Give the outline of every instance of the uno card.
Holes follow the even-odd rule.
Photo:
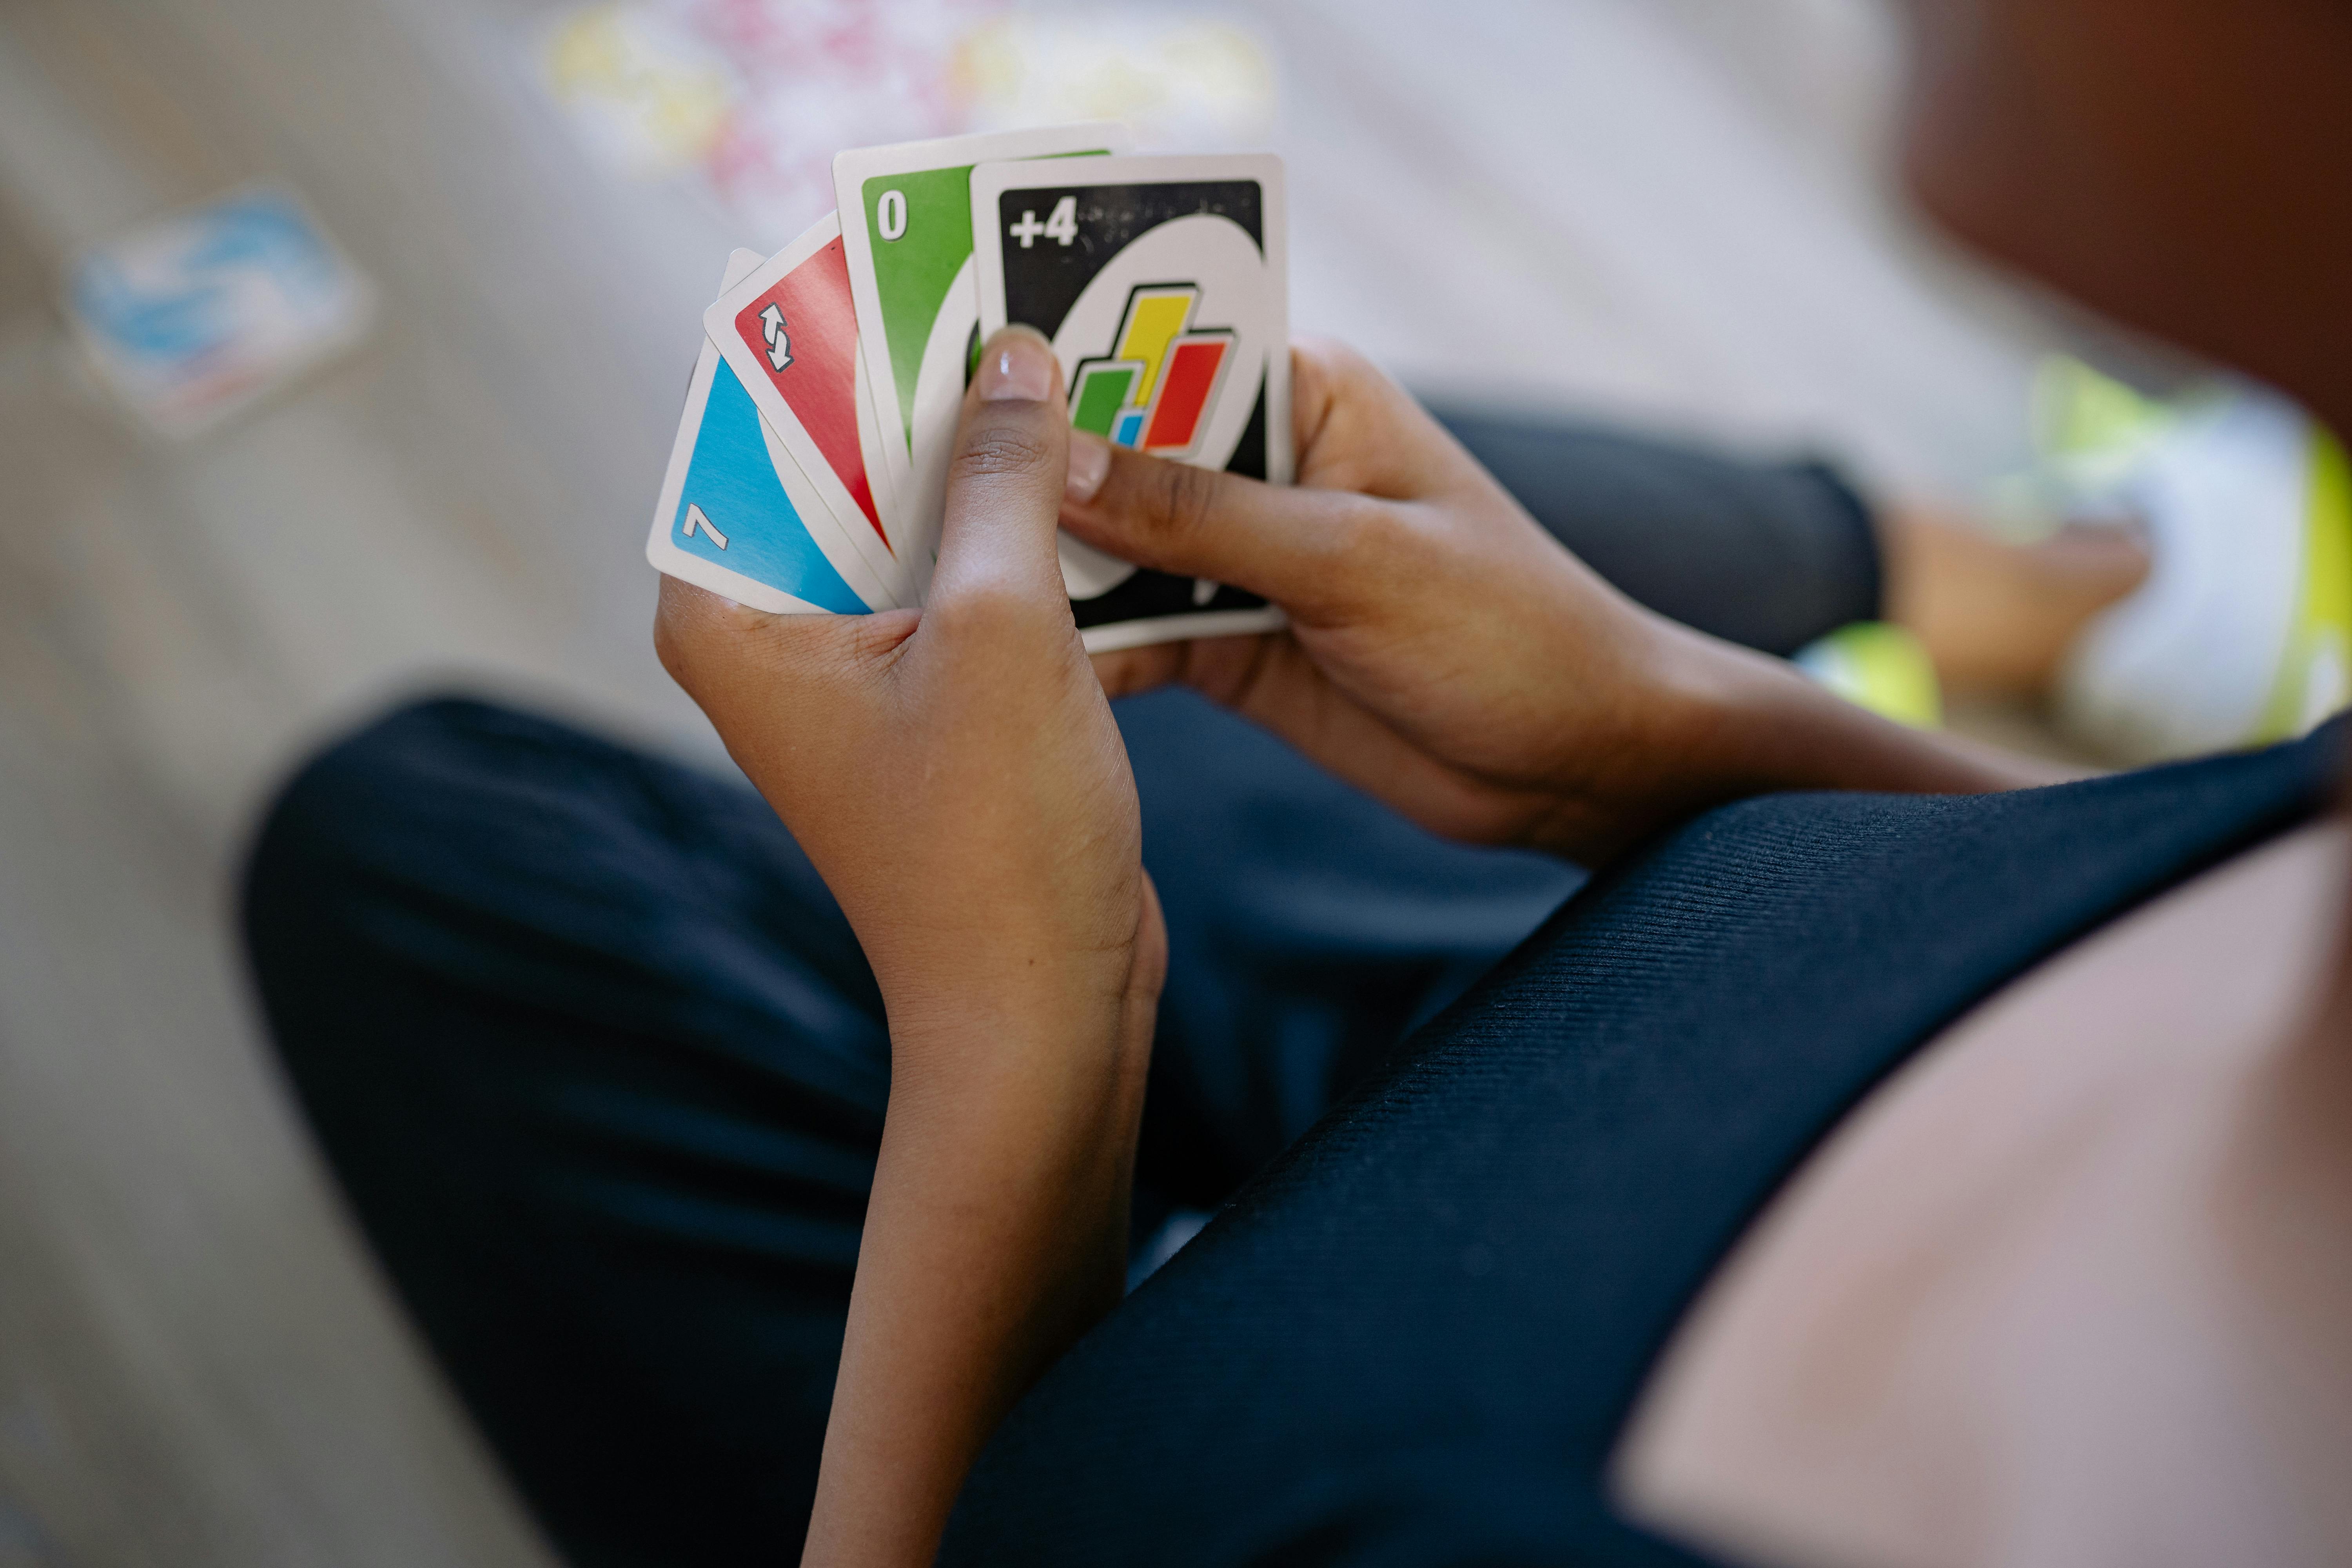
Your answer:
[[[707,332],[756,407],[814,487],[828,513],[899,605],[918,604],[917,578],[890,536],[887,487],[878,493],[872,477],[881,459],[867,445],[880,437],[870,398],[862,389],[856,324],[837,220],[829,215],[723,294],[704,314]]]
[[[977,163],[1128,151],[1129,132],[1112,121],[965,136],[842,152],[834,162],[836,200],[866,368],[879,420],[883,466],[902,503],[903,551],[925,584],[935,552],[948,457],[977,339],[970,172]]]
[[[832,520],[824,503],[713,342],[705,338],[646,543],[647,559],[658,570],[741,603],[775,613],[863,614],[898,603]],[[759,270],[762,260],[755,252],[737,251],[731,258],[723,289]]]
[[[859,423],[859,445],[866,472],[887,545],[909,581],[908,605],[920,604],[920,590],[927,584],[931,564],[931,552],[923,552],[919,558],[909,558],[898,542],[902,532],[899,488],[883,458],[882,433],[877,397],[869,383],[865,355],[861,350],[856,364],[856,411]]]
[[[1180,461],[1288,484],[1292,468],[1285,212],[1281,161],[1269,154],[1192,157],[1130,157],[981,164],[971,177],[982,334],[1017,321],[1034,326],[1051,340],[1067,382],[1072,423],[1122,446]],[[1279,610],[1239,589],[1137,568],[1063,536],[1062,570],[1088,651],[1266,629],[1283,624]]]

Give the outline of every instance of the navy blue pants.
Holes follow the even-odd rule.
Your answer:
[[[456,700],[403,710],[313,762],[281,799],[254,852],[246,913],[250,949],[272,1029],[305,1107],[372,1240],[465,1400],[565,1553],[577,1564],[788,1562],[809,1504],[889,1077],[880,1001],[847,923],[770,809],[752,793],[530,716]],[[1145,849],[1169,919],[1171,955],[1139,1163],[1139,1237],[1173,1209],[1209,1209],[1307,1130],[1343,1089],[1540,922],[1580,880],[1557,861],[1443,845],[1302,763],[1281,744],[1181,692],[1118,705],[1143,799]]]
[[[879,1000],[849,928],[771,811],[740,782],[709,778],[541,719],[448,700],[399,711],[314,760],[288,788],[257,841],[246,891],[246,932],[266,1014],[298,1093],[368,1235],[454,1384],[555,1542],[579,1565],[788,1560],[806,1520],[888,1079]],[[1583,879],[1548,858],[1444,845],[1189,694],[1166,693],[1118,705],[1143,799],[1145,854],[1167,910],[1171,952],[1138,1168],[1138,1237],[1153,1237],[1171,1213],[1215,1208],[1392,1058],[1404,1039],[1541,923]],[[1777,652],[1875,611],[1878,582],[1866,515],[1826,472],[1725,464],[1665,448],[1559,433],[1549,468],[1529,427],[1465,419],[1455,428],[1552,529],[1661,609]]]

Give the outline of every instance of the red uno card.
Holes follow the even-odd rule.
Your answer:
[[[857,337],[856,319],[837,219],[829,215],[721,296],[705,313],[706,331],[843,530],[902,605],[918,603],[915,574],[892,545],[890,492],[877,486],[883,468]]]

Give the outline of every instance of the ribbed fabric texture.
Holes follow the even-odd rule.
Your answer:
[[[1599,1473],[1648,1369],[1712,1268],[1824,1131],[1916,1048],[1990,992],[2090,929],[2318,809],[2330,791],[2338,725],[2302,745],[2039,791],[1969,799],[1794,795],[1750,801],[1701,817],[1588,889],[1223,1210],[1206,1231],[1050,1373],[992,1442],[967,1488],[941,1561],[952,1564],[1638,1563],[1696,1561],[1612,1520]]]

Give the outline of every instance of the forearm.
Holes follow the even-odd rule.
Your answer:
[[[804,1561],[806,1564],[928,1564],[964,1475],[996,1424],[1046,1364],[1121,1298],[1133,1157],[1156,995],[1125,997],[1109,1009],[1045,1004],[893,1026],[894,1082],[865,1228]]]
[[[1895,724],[1824,691],[1787,664],[1662,621],[1654,621],[1633,657],[1641,674],[1620,684],[1626,710],[1613,727],[1621,741],[1606,748],[1580,748],[1564,765],[1574,781],[1561,797],[1573,804],[1541,836],[1548,846],[1597,863],[1706,808],[1759,795],[1796,790],[1842,790],[1973,795],[2052,783],[2065,775],[2043,764],[1960,739]]]
[[[1952,736],[1895,723],[1824,690],[1790,664],[1704,639],[1706,672],[1684,683],[1683,742],[1694,758],[1693,777],[1711,781],[1725,799],[1775,790],[1823,789],[1950,794],[1987,793],[2052,782],[2060,775],[2035,762]]]
[[[1898,724],[1827,692],[1788,664],[1676,629],[1660,662],[1672,696],[1666,703],[1668,747],[1678,755],[1677,771],[1692,793],[1692,809],[1763,793],[1809,789],[1948,794],[1987,793],[2049,783],[2060,776],[2042,764],[1955,737]]]

